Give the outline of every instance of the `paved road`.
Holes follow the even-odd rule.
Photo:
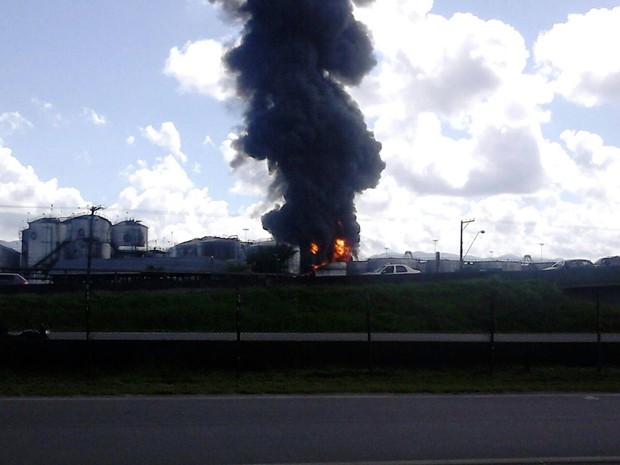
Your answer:
[[[420,463],[424,461],[470,460],[462,463],[539,463],[537,458],[548,458],[546,463],[583,457],[587,463],[620,463],[620,395],[461,395],[277,396],[59,398],[0,398],[0,463],[4,465],[103,464],[124,465],[191,464],[378,463]]]

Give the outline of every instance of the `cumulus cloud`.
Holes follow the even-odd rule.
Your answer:
[[[529,53],[523,38],[513,27],[496,20],[486,21],[471,14],[459,13],[448,19],[431,13],[432,2],[417,2],[378,0],[368,8],[358,9],[357,14],[371,29],[380,63],[372,75],[357,89],[351,89],[368,118],[373,122],[376,135],[383,145],[382,155],[388,164],[382,182],[393,176],[401,186],[423,195],[473,196],[531,192],[539,188],[544,177],[540,156],[540,124],[549,120],[549,114],[542,106],[553,99],[544,79],[525,73]],[[517,180],[517,175],[524,175],[526,180]]]
[[[158,241],[158,246],[170,246],[169,241],[179,242],[208,235],[227,236],[235,235],[240,236],[244,228],[251,229],[256,234],[260,229],[258,223],[243,215],[232,215],[229,211],[228,202],[212,198],[207,187],[198,187],[192,182],[185,169],[174,156],[170,155],[157,159],[151,167],[145,162],[140,162],[137,166],[129,168],[127,173],[128,185],[120,193],[116,202],[111,208],[115,210],[127,210],[138,214],[143,223],[149,226],[151,238]]]
[[[233,96],[230,78],[226,73],[222,59],[224,52],[224,47],[220,42],[210,39],[188,42],[180,49],[174,46],[170,51],[164,69],[165,74],[173,77],[178,81],[181,92],[195,92],[210,96],[221,101]]]
[[[188,172],[199,173],[201,168],[198,162],[186,168],[187,157],[181,151],[181,135],[172,122],[164,122],[158,131],[150,125],[142,131],[144,136],[153,143],[170,151],[167,155],[156,158],[153,163],[141,160],[126,168],[125,173],[127,185],[119,194],[116,202],[111,208],[116,210],[134,211],[150,229],[150,237],[158,242],[159,246],[169,246],[171,241],[178,242],[208,235],[225,236],[241,235],[246,228],[252,237],[258,237],[261,230],[259,218],[255,217],[251,210],[253,206],[246,208],[243,212],[230,213],[228,201],[214,199],[211,195],[208,187],[197,186],[191,178]]]
[[[363,193],[356,202],[363,233],[362,254],[375,253],[388,246],[392,251],[429,250],[436,238],[442,251],[458,252],[459,219],[477,217],[476,228],[488,230],[486,236],[479,238],[472,252],[478,256],[507,253],[535,255],[541,241],[554,256],[574,256],[576,250],[584,251],[582,232],[574,225],[598,225],[601,213],[607,211],[602,227],[592,226],[587,256],[592,258],[611,250],[604,228],[614,231],[614,208],[618,208],[620,184],[609,176],[618,176],[618,148],[605,145],[599,135],[578,130],[565,130],[557,141],[545,139],[543,127],[552,120],[554,92],[576,99],[596,95],[597,102],[610,99],[615,95],[608,82],[620,82],[616,74],[617,61],[609,58],[609,38],[619,34],[608,30],[608,24],[618,24],[615,11],[600,12],[596,10],[585,15],[571,16],[565,25],[558,25],[538,39],[535,58],[539,66],[532,72],[527,67],[529,52],[522,37],[514,28],[498,21],[486,21],[467,13],[445,18],[432,14],[432,2],[419,2],[379,0],[356,14],[370,26],[380,63],[359,89],[351,89],[383,146],[382,156],[388,164],[377,189]],[[591,92],[595,81],[586,68],[601,76],[595,92]],[[600,33],[587,34],[587,27],[600,27]],[[606,59],[607,68],[595,63]]]
[[[585,14],[571,14],[566,22],[554,25],[552,29],[540,35],[534,46],[534,55],[539,69],[553,84],[556,91],[570,101],[589,107],[608,102],[620,102],[620,62],[616,59],[614,44],[620,43],[620,6],[612,9],[593,9]]]
[[[143,136],[151,142],[170,151],[172,155],[182,162],[187,162],[187,157],[181,150],[181,140],[180,135],[173,122],[165,122],[162,123],[159,131],[155,129],[152,125],[147,126],[142,132]]]
[[[23,165],[13,154],[11,149],[0,144],[0,205],[10,209],[1,213],[3,219],[0,223],[0,238],[11,240],[15,237],[17,232],[27,226],[24,221],[27,212],[31,212],[34,216],[53,205],[76,209],[83,207],[86,203],[77,189],[58,186],[58,179],[41,180],[37,175],[33,167]]]
[[[376,91],[374,103],[380,103],[397,96],[409,107],[409,111],[433,111],[447,117],[456,116],[491,95],[507,77],[520,73],[526,65],[528,53],[521,35],[511,27],[498,21],[484,21],[470,14],[457,14],[448,19],[422,11],[416,2],[377,0],[370,8],[359,10],[358,15],[370,27],[381,63],[371,82]]]

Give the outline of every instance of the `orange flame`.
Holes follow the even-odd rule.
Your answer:
[[[346,239],[342,238],[336,238],[334,242],[333,248],[332,261],[351,261],[351,253],[350,247],[347,243]]]
[[[333,243],[331,260],[325,260],[320,263],[316,262],[310,265],[312,270],[315,270],[331,262],[347,262],[351,260],[351,248],[345,238],[336,238]],[[317,256],[319,252],[320,248],[317,243],[311,242],[309,246],[309,252],[313,255]]]

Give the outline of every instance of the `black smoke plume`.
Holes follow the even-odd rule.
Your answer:
[[[244,21],[241,42],[224,57],[228,68],[237,75],[237,92],[246,102],[244,128],[235,148],[239,152],[259,160],[265,159],[274,178],[271,188],[275,194],[284,198],[284,205],[262,216],[262,225],[278,240],[300,246],[303,266],[332,261],[334,240],[339,237],[346,238],[354,255],[359,245],[360,233],[354,202],[355,194],[376,186],[385,165],[380,156],[381,145],[367,128],[361,111],[344,89],[344,85],[357,85],[376,63],[367,29],[353,17],[351,0],[221,0],[225,7]],[[314,257],[309,252],[311,242],[319,246],[318,254]]]

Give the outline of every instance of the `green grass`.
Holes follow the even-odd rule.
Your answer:
[[[439,283],[412,283],[352,286],[313,285],[241,287],[240,323],[242,332],[365,332],[368,310],[373,332],[484,332],[490,329],[494,315],[496,332],[593,332],[596,328],[596,305],[592,302],[571,298],[551,283],[539,281],[514,281],[491,278]],[[166,366],[152,367],[144,366],[130,371],[117,369],[112,372],[93,369],[89,372],[63,370],[36,372],[0,370],[0,395],[89,395],[158,394],[216,395],[220,394],[369,393],[425,393],[567,391],[618,392],[620,385],[620,368],[608,366],[600,374],[595,367],[499,366],[492,373],[485,367],[427,369],[377,368],[371,373],[364,369],[346,368],[302,369],[258,371],[202,371]],[[91,295],[91,331],[194,331],[235,332],[237,318],[235,289],[203,289],[118,292],[94,290]],[[54,331],[82,331],[85,327],[84,292],[41,294],[0,294],[0,322],[13,332],[45,322]],[[620,304],[603,303],[600,308],[603,332],[620,332]]]
[[[482,332],[490,330],[493,308],[497,332],[590,332],[596,330],[596,307],[594,303],[568,297],[552,283],[537,281],[516,282],[494,278],[443,283],[410,283],[356,286],[311,285],[250,287],[241,288],[241,330],[250,332],[366,332],[366,312],[370,310],[372,331],[377,332]],[[236,331],[236,289],[203,289],[117,292],[95,290],[91,294],[90,326],[92,331],[199,331],[232,332]],[[18,330],[45,322],[54,331],[83,331],[86,323],[84,292],[52,294],[0,294],[0,321],[11,330]],[[603,332],[620,332],[620,305],[602,303],[601,308]]]
[[[0,377],[0,395],[6,396],[59,395],[213,395],[236,394],[323,394],[346,393],[489,393],[540,392],[618,392],[620,385],[620,368],[606,368],[599,374],[595,368],[534,366],[528,369],[516,366],[498,367],[492,373],[486,367],[430,369],[377,369],[372,372],[362,369],[348,369],[336,368],[254,372],[215,371],[211,372],[189,371],[174,369],[141,369],[137,371],[112,373],[95,370],[89,374],[81,373],[35,373],[23,372],[3,373]]]

